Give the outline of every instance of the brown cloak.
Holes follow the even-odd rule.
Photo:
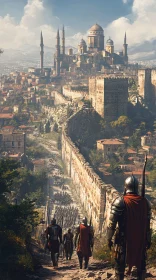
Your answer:
[[[128,194],[124,196],[124,200],[126,207],[126,255],[127,253],[126,260],[129,267],[135,266],[139,269],[141,266],[141,262],[145,252],[146,247],[146,243],[147,221],[147,202],[146,198],[144,198],[138,195],[134,194]]]

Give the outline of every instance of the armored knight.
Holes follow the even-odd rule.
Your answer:
[[[46,232],[46,236],[48,244],[48,247],[51,253],[51,258],[54,269],[58,267],[59,251],[60,244],[62,244],[62,228],[58,225],[56,224],[56,220],[57,219],[53,218],[50,225],[47,227]]]
[[[115,262],[115,274],[116,280],[123,280],[126,264],[128,265],[128,269],[127,274],[130,275],[132,267],[135,266],[137,269],[137,280],[144,280],[146,272],[146,250],[150,248],[151,242],[150,217],[151,219],[151,206],[148,200],[144,197],[138,194],[138,180],[132,175],[126,179],[125,183],[125,187],[124,196],[119,197],[112,203],[111,211],[107,236],[108,240],[108,245],[111,250],[113,244],[112,240],[114,235]]]

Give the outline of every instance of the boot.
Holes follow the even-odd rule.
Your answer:
[[[82,264],[83,260],[81,259],[79,259],[80,270],[81,268],[82,270]]]
[[[122,273],[115,273],[115,280],[124,280],[124,274]]]
[[[85,260],[84,269],[87,269],[88,267],[88,260]]]
[[[142,271],[137,273],[137,280],[145,280],[146,276],[146,271],[144,270]]]

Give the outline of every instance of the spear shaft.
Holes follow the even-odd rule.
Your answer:
[[[145,173],[147,161],[147,153],[145,156],[145,160],[143,168],[142,181],[141,194],[142,197],[145,197]]]

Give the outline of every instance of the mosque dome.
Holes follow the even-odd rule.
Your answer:
[[[84,39],[81,39],[80,44],[78,45],[82,46],[86,46],[86,43]]]
[[[89,35],[93,36],[94,35],[103,35],[104,31],[102,27],[100,25],[96,24],[92,26],[89,30]]]
[[[107,46],[113,46],[114,44],[113,40],[110,38],[109,38],[106,43]]]

